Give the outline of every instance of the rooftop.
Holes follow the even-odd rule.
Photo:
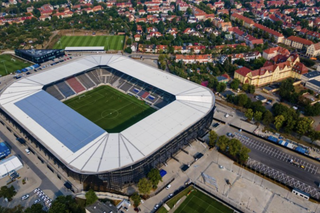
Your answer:
[[[304,77],[309,78],[314,78],[320,76],[320,72],[318,71],[313,71],[311,72],[310,72],[303,74]]]
[[[310,45],[314,43],[313,42],[309,40],[299,37],[295,36],[291,36],[286,39],[299,43],[306,45]]]
[[[125,56],[105,54],[101,55],[84,56],[49,68],[45,71],[29,76],[25,76],[7,87],[0,96],[0,106],[5,111],[31,134],[45,147],[71,170],[87,174],[95,174],[128,166],[154,153],[182,132],[207,115],[213,108],[215,101],[214,96],[210,90],[200,85],[140,63]],[[110,133],[103,131],[90,121],[85,119],[82,115],[75,113],[68,107],[42,90],[44,86],[58,81],[98,66],[107,66],[147,83],[175,96],[176,100],[119,133]],[[85,131],[83,125],[78,126],[79,122],[84,123]]]
[[[32,49],[28,50],[21,49],[17,50],[19,51],[30,56],[38,56],[36,57],[42,56],[56,52],[61,51],[60,49],[54,49],[50,50],[42,49]]]

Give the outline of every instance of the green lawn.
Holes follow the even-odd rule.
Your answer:
[[[111,133],[118,132],[123,130],[146,117],[156,111],[155,109],[149,106],[142,101],[136,98],[123,93],[109,86],[101,86],[64,102],[67,105],[102,128]]]
[[[122,50],[123,48],[125,36],[64,36],[54,45],[53,49],[64,49],[65,47],[90,46],[104,46],[106,50]]]
[[[176,213],[233,213],[233,210],[224,205],[199,191],[194,190],[185,200],[178,208],[175,212]]]
[[[15,72],[17,70],[22,69],[31,65],[30,63],[23,61],[13,56],[8,54],[3,54],[5,55],[0,55],[0,75],[4,76],[4,75]],[[7,73],[6,71],[7,69]]]

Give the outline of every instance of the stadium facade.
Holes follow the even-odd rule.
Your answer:
[[[151,168],[160,166],[193,139],[204,134],[208,129],[212,121],[215,107],[215,99],[213,94],[209,89],[189,81],[140,63],[127,57],[116,55],[95,55],[82,57],[51,68],[43,72],[16,81],[5,89],[0,96],[1,113],[31,141],[37,148],[45,153],[48,159],[52,161],[65,171],[68,175],[82,182],[89,176],[97,177],[103,181],[109,189],[120,190],[124,187],[136,182],[145,175]],[[108,133],[95,124],[65,105],[61,101],[101,85],[109,85],[125,93],[136,96],[158,110],[152,114],[119,133]]]

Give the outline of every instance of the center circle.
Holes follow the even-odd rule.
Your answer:
[[[115,118],[117,117],[119,113],[118,110],[112,109],[108,109],[104,110],[101,114],[101,117],[104,118],[108,118],[110,119]]]

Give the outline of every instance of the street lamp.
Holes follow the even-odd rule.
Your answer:
[[[6,61],[4,60],[0,61],[3,63],[6,73],[7,74],[8,74],[6,66],[4,62]]]

